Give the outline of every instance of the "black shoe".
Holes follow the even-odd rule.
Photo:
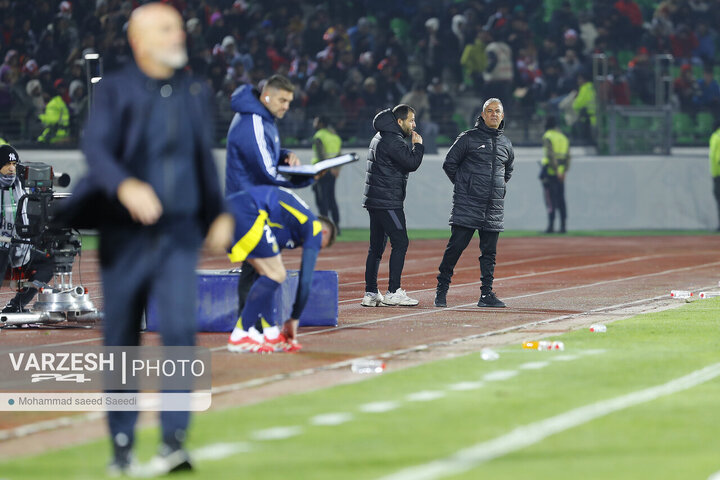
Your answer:
[[[482,294],[478,302],[478,307],[486,307],[503,308],[507,305],[496,297],[495,293],[492,291],[486,294]]]
[[[27,313],[28,311],[29,310],[23,308],[21,305],[16,302],[12,300],[2,309],[1,313]]]
[[[447,307],[446,297],[447,291],[447,289],[443,289],[439,288],[436,291],[436,295],[434,301],[434,306],[437,307]]]
[[[554,227],[550,226],[544,231],[544,233],[549,234],[554,233]]]

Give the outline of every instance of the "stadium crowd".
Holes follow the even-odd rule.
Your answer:
[[[313,136],[312,120],[319,115],[328,118],[343,139],[365,141],[373,135],[371,120],[377,111],[405,102],[417,109],[418,130],[426,137],[451,139],[477,115],[458,115],[458,103],[471,96],[481,99],[499,97],[517,117],[532,118],[539,108],[550,113],[567,113],[567,123],[592,124],[594,96],[599,93],[614,104],[655,104],[654,54],[673,54],[673,100],[679,110],[692,114],[701,110],[720,111],[720,90],[714,68],[720,20],[720,2],[707,0],[575,0],[571,1],[413,0],[259,0],[164,0],[182,12],[187,34],[189,69],[206,77],[216,95],[218,141],[222,141],[233,114],[229,95],[243,83],[257,84],[275,72],[289,77],[296,87],[294,104],[279,126],[284,139],[308,139]],[[131,9],[145,2],[137,0],[0,0],[0,126],[0,136],[9,140],[60,143],[76,138],[88,109],[88,97],[84,55],[94,51],[101,55],[106,73],[132,58],[124,32]],[[604,91],[595,93],[592,81],[592,54],[605,53],[609,59],[609,73]]]

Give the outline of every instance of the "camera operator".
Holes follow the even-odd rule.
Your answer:
[[[19,200],[25,193],[16,172],[16,167],[20,157],[17,152],[10,144],[0,145],[0,236],[4,240],[12,238],[11,242],[4,241],[0,242],[0,282],[9,268],[22,268],[27,273],[28,281],[36,280],[46,283],[50,281],[53,275],[54,267],[53,258],[31,248],[30,244],[13,241],[19,239],[15,227],[17,215],[17,205]],[[31,287],[23,287],[2,310],[2,313],[17,313],[26,312],[25,306],[31,301],[37,292],[37,288]],[[23,211],[18,213],[24,216],[27,214]]]

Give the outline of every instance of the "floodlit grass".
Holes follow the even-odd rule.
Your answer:
[[[253,450],[220,460],[197,461],[197,478],[232,479],[373,479],[413,466],[448,457],[461,449],[504,435],[519,426],[530,424],[588,404],[659,385],[720,361],[720,337],[717,332],[720,313],[720,299],[698,301],[680,308],[609,324],[607,334],[594,334],[585,329],[556,337],[565,343],[565,352],[525,351],[515,344],[499,350],[500,360],[485,363],[477,353],[399,371],[370,376],[364,381],[300,395],[291,395],[247,407],[195,415],[189,447],[193,449],[220,442],[248,442]],[[705,479],[720,468],[718,432],[720,425],[720,379],[715,379],[696,387],[620,411],[563,432],[449,478],[541,479],[677,479],[692,478]],[[100,478],[110,449],[106,441],[0,464],[0,478],[17,479],[74,478]],[[301,426],[302,434],[282,440],[255,440],[253,431],[284,426]],[[352,414],[352,420],[337,426],[313,426],[309,420],[316,415],[337,412]],[[141,432],[137,450],[142,461],[153,454],[158,433],[152,428]],[[365,403],[384,401],[397,402],[398,408],[384,413],[365,413],[359,408]],[[406,395],[422,391],[442,392],[445,396],[429,401],[408,401]],[[503,380],[483,381],[484,375],[500,371],[517,371],[516,375]],[[455,383],[480,381],[484,384],[475,390],[457,391],[449,387]],[[518,368],[525,363],[548,360],[548,365],[536,371]],[[599,348],[603,353],[587,354]]]

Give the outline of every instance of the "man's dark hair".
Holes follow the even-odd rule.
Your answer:
[[[407,119],[409,113],[411,112],[415,115],[415,110],[408,105],[404,104],[400,104],[393,108],[392,112],[396,119],[403,120],[403,121]]]
[[[331,247],[334,243],[336,239],[338,230],[336,225],[329,217],[322,215],[318,215],[317,219],[322,223],[326,225],[330,232],[330,236],[326,248]]]
[[[272,88],[286,91],[290,92],[294,92],[295,87],[293,83],[286,77],[282,75],[276,74],[268,78],[265,84],[264,88]]]

